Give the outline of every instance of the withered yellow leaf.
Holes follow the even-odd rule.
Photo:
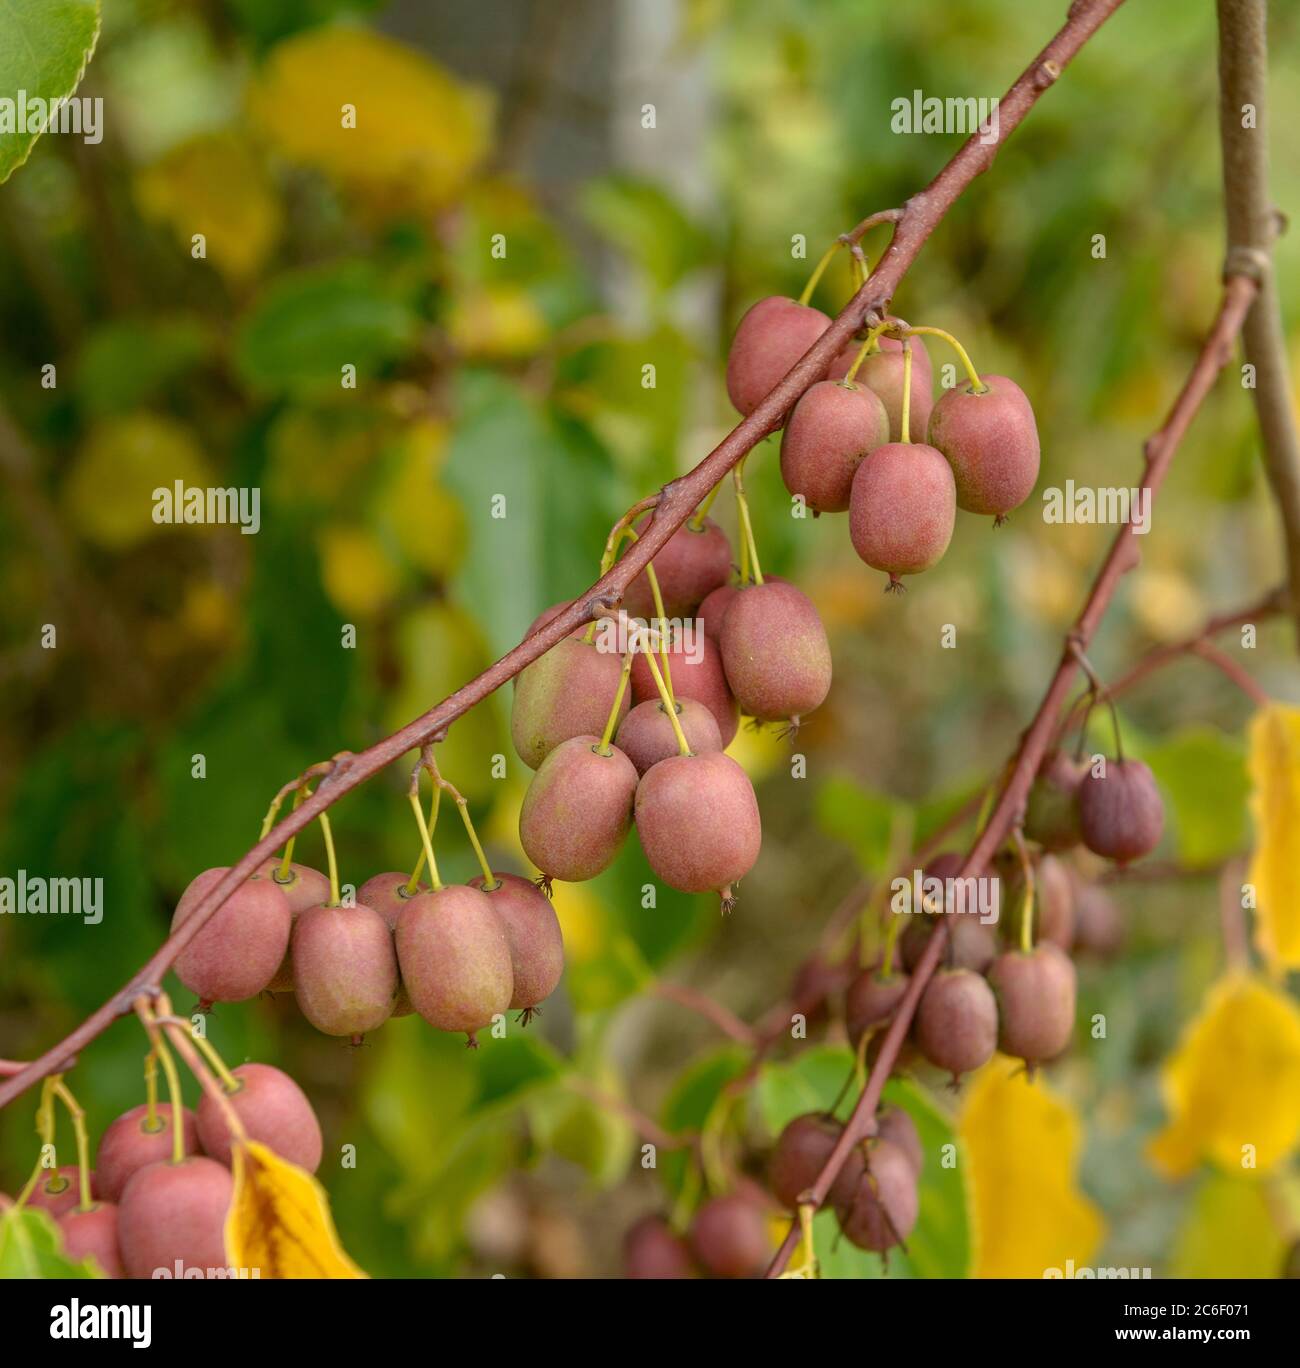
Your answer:
[[[268,139],[290,160],[315,168],[379,205],[435,209],[454,199],[490,148],[492,107],[486,92],[461,82],[419,52],[365,29],[341,27],[312,29],[277,44],[249,95],[250,114]]]
[[[1020,1063],[998,1055],[971,1081],[960,1118],[959,1133],[968,1155],[973,1242],[973,1276],[1042,1278],[1052,1270],[1064,1271],[1071,1260],[1076,1268],[1087,1267],[1103,1236],[1104,1224],[1098,1208],[1075,1186],[1082,1128],[1072,1107],[1049,1092],[1041,1078],[1030,1082]]]
[[[1256,829],[1256,844],[1249,877],[1257,898],[1256,944],[1274,971],[1300,968],[1300,709],[1280,704],[1271,704],[1258,710],[1250,725],[1248,767],[1252,788],[1251,807]]]
[[[1149,1144],[1148,1154],[1157,1167],[1171,1178],[1183,1176],[1205,1157],[1230,1173],[1267,1171],[1286,1158],[1300,1140],[1300,1011],[1287,995],[1243,973],[1231,973],[1212,987],[1199,1015],[1186,1027],[1178,1047],[1163,1067],[1162,1088],[1171,1121]]]
[[[226,278],[239,283],[257,273],[281,233],[282,212],[277,193],[250,144],[236,133],[222,132],[200,135],[176,147],[156,163],[137,174],[134,191],[143,213],[168,225],[186,252],[191,252],[193,235],[204,234],[207,258]]]
[[[225,1230],[227,1253],[231,1266],[262,1278],[293,1279],[319,1278],[354,1279],[367,1277],[349,1258],[339,1243],[324,1190],[312,1176],[257,1141],[249,1141],[246,1146],[234,1146],[234,1192]]]

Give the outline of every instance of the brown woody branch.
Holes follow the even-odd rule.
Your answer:
[[[991,165],[999,149],[1073,57],[1124,0],[1074,0],[1065,24],[1000,100],[997,138],[986,144],[974,133],[927,187],[905,203],[877,269],[818,340],[749,416],[689,473],[663,487],[649,524],[625,556],[572,604],[477,677],[394,734],[357,754],[344,753],[313,793],[229,869],[181,927],[170,936],[136,975],[69,1035],[16,1076],[0,1083],[0,1108],[54,1071],[129,1010],[134,998],[157,987],[166,971],[226,900],[262,864],[342,796],[412,750],[441,737],[458,718],[583,624],[619,603],[628,586],[719,481],[764,438],[781,427],[786,414],[807,387],[822,377],[834,356],[865,323],[882,319],[899,284],[933,231],[972,181]]]
[[[1119,530],[1074,627],[1066,636],[1061,660],[1030,726],[1023,735],[999,799],[981,834],[964,860],[958,877],[980,876],[1004,841],[1018,828],[1031,783],[1055,733],[1058,718],[1080,665],[1080,656],[1093,639],[1123,575],[1136,566],[1140,558],[1131,521]],[[1154,500],[1189,424],[1226,362],[1257,292],[1257,281],[1249,275],[1228,275],[1216,319],[1162,427],[1145,444],[1146,467],[1141,484]],[[888,1030],[866,1085],[840,1138],[810,1192],[811,1204],[820,1208],[854,1146],[871,1133],[884,1082],[889,1077],[923,991],[938,965],[949,933],[946,922],[932,935]],[[801,1224],[794,1222],[765,1275],[772,1279],[782,1273],[799,1241]]]

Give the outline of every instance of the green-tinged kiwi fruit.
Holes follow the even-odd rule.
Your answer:
[[[620,655],[605,649],[600,634],[589,644],[579,635],[564,638],[519,674],[511,712],[511,735],[518,755],[531,768],[536,770],[556,746],[576,736],[603,731],[619,685],[622,663]],[[625,693],[620,709],[620,718],[625,715],[630,703]]]
[[[615,860],[631,824],[638,774],[632,762],[616,745],[602,750],[599,735],[587,734],[565,740],[548,755],[529,786],[520,811],[519,832],[523,850],[548,880],[581,881],[595,877]]]
[[[743,712],[761,721],[802,719],[824,702],[832,681],[832,659],[825,629],[813,602],[791,583],[768,579],[763,584],[743,586],[726,611],[721,630],[720,647],[726,679]]]
[[[117,1279],[125,1276],[119,1250],[118,1231],[118,1208],[115,1203],[97,1201],[88,1209],[75,1208],[66,1212],[58,1218],[64,1244],[64,1252],[69,1259],[79,1262],[87,1258],[92,1259],[106,1278]]]
[[[360,902],[352,907],[322,905],[302,913],[294,926],[292,948],[295,990],[299,1007],[308,1022],[327,1035],[358,1037],[384,1023],[391,1015],[399,985],[392,933],[380,913]]]
[[[1027,798],[1023,828],[1025,836],[1049,851],[1059,852],[1079,844],[1081,840],[1077,799],[1079,785],[1087,767],[1061,751],[1053,751],[1041,763]]]
[[[451,885],[409,901],[401,913],[395,935],[403,982],[418,1014],[438,1029],[465,1033],[474,1044],[474,1034],[508,1011],[514,994],[510,938],[489,894],[465,885]]]

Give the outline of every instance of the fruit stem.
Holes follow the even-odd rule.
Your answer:
[[[55,1160],[53,1167],[57,1168],[57,1155],[54,1144],[55,1131],[54,1090],[62,1078],[62,1074],[54,1074],[45,1080],[36,1114],[36,1129],[41,1143],[36,1162],[29,1178],[15,1201],[15,1206],[20,1209],[24,1206],[46,1169],[44,1161],[47,1150],[51,1151]]]
[[[717,1097],[712,1105],[701,1129],[699,1149],[705,1185],[714,1194],[726,1193],[730,1185],[729,1174],[723,1151],[722,1138],[731,1111],[737,1099],[724,1090]]]
[[[675,704],[666,687],[652,651],[646,651],[645,655],[661,697],[666,712],[674,731],[679,747],[680,755],[689,756],[693,754],[686,739],[679,720]]]
[[[238,1187],[239,1166],[242,1161],[242,1146],[247,1143],[248,1137],[243,1121],[205,1062],[193,1046],[199,1036],[190,1022],[173,1014],[171,1003],[166,994],[159,993],[151,1010],[146,998],[137,999],[135,1005],[138,1016],[155,1030],[161,1028],[202,1088],[218,1108],[236,1144],[232,1146],[232,1167]]]
[[[1032,952],[1034,944],[1034,926],[1036,907],[1036,888],[1035,873],[1021,829],[1017,827],[1014,831],[1013,836],[1025,883],[1025,890],[1022,902],[1020,925],[1020,950],[1027,954]]]
[[[420,875],[423,871],[426,859],[425,851],[422,846],[417,861],[410,878],[404,887],[406,896],[414,896],[417,890]],[[431,831],[435,831],[439,815],[441,795],[441,789],[435,785],[432,793],[428,820]]]
[[[647,563],[645,571],[651,591],[656,613],[656,620],[659,630],[659,648],[662,667],[669,694],[673,695],[668,646],[668,625],[658,578],[652,563]],[[621,535],[629,538],[633,541],[639,540],[638,534],[629,526]]]
[[[215,1047],[207,1037],[191,1029],[190,1036],[219,1078],[222,1086],[227,1093],[236,1093],[241,1085],[240,1080],[235,1077],[224,1063]]]
[[[869,353],[877,347],[879,336],[892,326],[891,322],[887,321],[870,329],[842,383],[849,384],[854,382],[858,371]]]
[[[600,755],[607,756],[611,754],[611,743],[619,717],[622,702],[629,682],[633,659],[635,652],[634,647],[630,647],[624,654],[623,664],[614,700],[598,748]]]
[[[902,918],[896,915],[891,915],[886,930],[884,950],[881,968],[881,975],[882,979],[888,979],[892,976],[895,950]]]
[[[748,570],[752,576],[754,584],[760,586],[764,583],[759,560],[748,503],[744,492],[743,473],[746,458],[742,458],[733,469],[733,475],[739,516],[747,553]],[[742,574],[742,582],[749,576]]]
[[[296,837],[296,833],[286,843],[280,867],[274,877],[281,885],[290,882],[292,878],[291,866]],[[302,789],[297,789],[294,794],[292,805],[292,810],[296,810],[303,800],[304,794]]]
[[[835,256],[845,243],[837,239],[825,252],[822,256],[798,299],[800,305],[807,306],[822,276]]]
[[[79,1193],[78,1211],[88,1211],[93,1205],[91,1190],[89,1145],[84,1111],[60,1076],[53,1090],[54,1095],[62,1102],[71,1119],[76,1139],[78,1161]]]
[[[972,394],[983,394],[988,392],[990,387],[985,384],[973,365],[968,353],[961,343],[950,333],[942,329],[928,326],[909,326],[908,335],[920,334],[937,336],[944,340],[957,352],[970,380]]]
[[[436,892],[444,888],[438,873],[429,827],[426,822],[417,789],[408,795],[423,842],[425,858],[428,864],[432,888]]]
[[[501,886],[491,868],[468,810],[468,801],[454,785],[442,775],[437,763],[431,742],[422,746],[420,766],[429,772],[436,794],[446,791],[455,802],[483,875],[485,890],[492,890]]]
[[[179,1164],[185,1159],[183,1113],[183,1100],[179,1076],[175,1062],[159,1028],[156,1018],[143,998],[137,1000],[137,1012],[143,1023],[166,1079],[172,1114],[172,1163]]]
[[[152,1046],[144,1059],[144,1073],[146,1093],[146,1115],[144,1129],[149,1133],[156,1133],[161,1127],[157,1112],[157,1077],[158,1069],[156,1052]]]
[[[323,811],[318,815],[326,850],[330,884],[330,907],[339,907],[341,899],[337,861],[330,820],[327,813]]]
[[[902,343],[903,357],[903,377],[900,440],[903,444],[910,444],[910,416],[913,360],[910,339],[904,338]]]
[[[697,532],[702,531],[705,519],[714,501],[725,482],[725,477],[716,483],[697,507],[687,524],[690,529]]]

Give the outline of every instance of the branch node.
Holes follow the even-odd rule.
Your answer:
[[[1230,248],[1226,255],[1223,270],[1223,280],[1227,281],[1234,277],[1245,277],[1261,285],[1271,270],[1271,259],[1268,252],[1257,247],[1238,245]]]
[[[1040,90],[1048,88],[1061,76],[1062,69],[1059,63],[1052,59],[1048,59],[1039,65],[1035,73],[1035,85]]]

